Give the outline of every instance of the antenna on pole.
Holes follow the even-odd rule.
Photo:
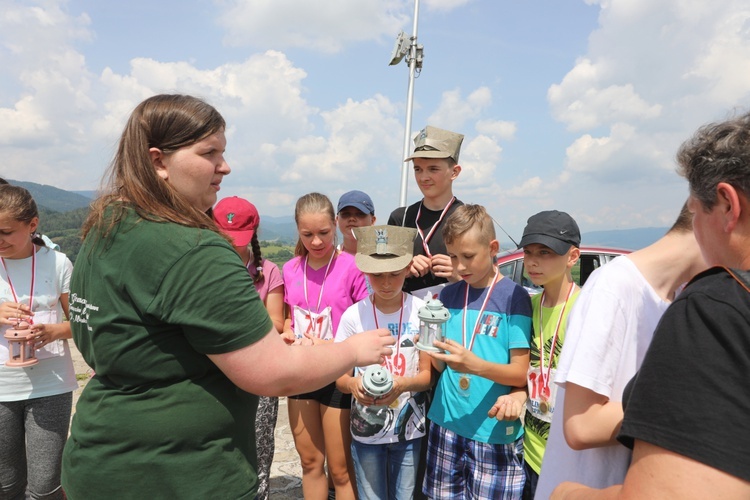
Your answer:
[[[516,248],[520,248],[518,244],[510,235],[499,223],[494,217],[490,216],[493,221],[495,225],[501,229],[503,233],[507,236],[516,247]]]
[[[422,69],[423,53],[423,46],[417,44],[418,15],[419,11],[419,0],[415,0],[412,36],[407,39],[403,31],[398,34],[389,65],[397,65],[406,55],[406,61],[409,66],[409,81],[407,95],[407,99],[403,154],[402,159],[407,158],[411,152],[411,130],[414,87],[414,82],[417,72]],[[401,180],[399,206],[405,207],[407,203],[407,188],[409,168],[409,162],[403,162],[401,168]]]

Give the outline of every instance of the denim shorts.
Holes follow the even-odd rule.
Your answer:
[[[366,444],[353,440],[351,447],[356,479],[359,500],[393,500],[413,497],[417,467],[421,445],[421,438],[411,440],[393,443],[377,444]]]

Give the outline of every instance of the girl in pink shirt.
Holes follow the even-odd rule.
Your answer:
[[[336,226],[334,209],[329,199],[320,193],[310,193],[300,198],[296,203],[295,216],[299,237],[294,258],[284,265],[283,270],[285,301],[291,313],[290,324],[299,344],[332,342],[342,314],[348,307],[367,296],[366,282],[363,274],[357,269],[353,255],[337,252],[335,242]],[[331,384],[317,391],[290,397],[288,401],[289,419],[303,471],[303,493],[305,498],[327,498],[328,485],[324,467],[326,460],[338,500],[355,499],[354,475],[350,449],[351,439],[347,426],[350,418],[351,396],[342,394]]]

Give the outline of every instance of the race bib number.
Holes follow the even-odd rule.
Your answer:
[[[558,385],[553,382],[555,376],[556,370],[552,368],[549,372],[549,380],[546,380],[546,375],[542,373],[539,367],[529,369],[527,376],[528,397],[527,404],[527,410],[535,417],[546,422],[551,422],[555,407],[555,403]]]
[[[325,308],[319,313],[314,313],[295,305],[293,309],[294,319],[294,330],[295,336],[299,339],[310,337],[319,338],[325,340],[329,340],[333,338],[333,331],[331,315],[331,306]]]

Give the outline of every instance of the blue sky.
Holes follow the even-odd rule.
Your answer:
[[[372,194],[381,223],[398,204],[408,77],[407,65],[387,66],[397,32],[412,33],[414,0],[174,0],[111,2],[96,0],[0,0],[0,158],[0,176],[76,190],[96,189],[130,110],[142,99],[159,92],[196,94],[216,106],[229,122],[227,157],[234,172],[225,179],[219,196],[239,195],[253,200],[263,215],[291,215],[296,198],[312,190],[328,194],[334,203],[347,190],[360,189]],[[687,195],[686,182],[674,173],[676,148],[699,126],[747,110],[750,99],[750,5],[740,0],[691,1],[685,0],[420,0],[418,42],[424,46],[424,66],[415,83],[413,134],[427,123],[466,134],[461,157],[462,172],[453,189],[463,201],[483,204],[503,227],[518,240],[527,218],[542,209],[569,211],[584,231],[669,225]],[[419,194],[410,175],[408,201],[418,201]]]

